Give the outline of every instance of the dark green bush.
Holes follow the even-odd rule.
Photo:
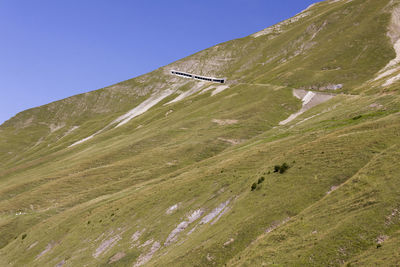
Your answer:
[[[280,172],[282,175],[285,171],[286,172],[287,169],[289,169],[289,165],[287,163],[283,163],[280,167],[279,173]]]
[[[253,183],[251,187],[251,191],[253,191],[257,188],[257,184],[255,183]]]
[[[285,173],[290,167],[287,163],[283,163],[282,165],[275,165],[274,167],[274,171],[275,173],[279,172],[281,174]]]
[[[24,233],[21,237],[23,241],[27,236],[28,235]]]
[[[361,116],[363,115],[358,115],[352,118],[353,120],[357,120],[363,117]]]
[[[282,166],[279,165],[275,165],[274,167],[274,171],[275,173],[280,171],[280,167]]]
[[[262,178],[259,178],[257,183],[260,184],[263,182],[264,182],[265,178],[264,177],[260,177]]]

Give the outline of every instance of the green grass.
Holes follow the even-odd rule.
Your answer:
[[[397,249],[400,226],[400,217],[394,210],[399,209],[398,152],[400,144],[400,100],[396,90],[386,93],[380,88],[366,88],[365,83],[395,55],[385,32],[391,16],[383,10],[389,1],[368,0],[348,2],[321,2],[311,9],[312,15],[284,27],[282,33],[276,36],[248,37],[228,42],[206,50],[148,74],[107,88],[76,96],[23,112],[0,126],[0,266],[54,266],[64,260],[67,266],[107,266],[111,257],[121,251],[127,255],[112,265],[117,266],[131,266],[152,247],[133,246],[131,238],[136,231],[143,231],[137,244],[150,240],[159,241],[162,246],[154,255],[148,266],[238,266],[284,266],[395,265],[399,260]],[[196,94],[170,105],[164,105],[178,95],[172,95],[122,127],[110,127],[92,139],[72,148],[67,146],[102,129],[157,91],[174,87],[181,91],[190,90],[194,82],[165,75],[167,68],[184,68],[188,61],[197,62],[190,72],[228,77],[230,88],[214,96],[210,93]],[[302,102],[292,96],[292,88],[321,86],[338,83],[346,85],[335,98],[309,110],[284,127],[278,123],[300,109]],[[173,229],[195,210],[202,209],[207,214],[229,199],[228,208],[217,222],[200,225],[198,219],[180,233],[174,243],[164,247],[165,241]],[[117,237],[119,241],[98,257],[92,256],[102,242]],[[274,166],[284,164],[291,166],[284,173],[274,172]],[[218,125],[213,119],[238,121],[230,125]],[[180,207],[171,214],[166,214],[166,209],[178,203]],[[232,58],[224,63],[214,63],[217,57]],[[378,236],[388,237],[377,249]],[[50,131],[51,124],[63,126],[55,132]],[[238,145],[229,144],[226,139],[238,140]],[[37,259],[49,244],[51,249]],[[80,127],[66,136],[73,126]],[[257,188],[251,192],[252,183],[257,183]],[[312,39],[316,29],[321,31]],[[294,56],[301,47],[303,52]]]

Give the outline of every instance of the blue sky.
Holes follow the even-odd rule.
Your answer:
[[[318,0],[130,0],[66,0],[62,1],[48,0],[0,0],[0,124],[21,111],[73,95],[101,88],[145,73],[206,48],[225,41],[246,36],[290,17]]]

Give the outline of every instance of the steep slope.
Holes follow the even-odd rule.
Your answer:
[[[400,228],[397,161],[400,138],[400,102],[397,83],[386,84],[383,80],[396,75],[397,67],[398,19],[399,1],[379,0],[332,0],[318,3],[292,18],[250,36],[218,45],[137,78],[106,88],[76,96],[23,112],[0,126],[0,266],[138,266],[146,264],[150,266],[273,265],[285,266],[363,264],[370,262],[383,265],[400,261],[395,246]],[[187,79],[171,75],[172,69],[208,76],[228,77],[225,85]],[[274,172],[275,165],[289,165],[288,170]]]
[[[187,80],[171,76],[169,70],[174,69],[204,75],[227,77],[230,84],[271,84],[298,88],[330,90],[336,89],[340,92],[351,92],[382,70],[395,55],[387,30],[391,17],[390,12],[395,4],[388,1],[327,1],[316,4],[293,19],[274,26],[255,35],[221,44],[174,63],[144,76],[104,89],[70,98],[19,114],[12,120],[5,123],[0,131],[9,145],[1,144],[2,163],[16,155],[27,148],[40,144],[44,145],[43,139],[58,130],[59,136],[49,140],[50,144],[71,130],[75,125],[79,137],[85,138],[102,129],[119,116],[124,114],[150,96],[169,89],[177,92],[190,90],[190,88],[179,88],[189,86]],[[375,92],[382,90],[378,88]]]

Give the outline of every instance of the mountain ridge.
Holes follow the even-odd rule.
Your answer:
[[[331,0],[317,3],[290,19],[248,36],[217,45],[146,74],[105,88],[71,97],[20,113],[0,126],[0,266],[73,266],[77,264],[88,266],[203,266],[216,265],[243,266],[266,265],[288,266],[311,265],[316,266],[367,265],[372,262],[379,266],[395,265],[400,259],[395,247],[400,229],[398,179],[396,175],[400,127],[399,121],[400,107],[397,76],[399,72],[395,46],[399,38],[393,30],[398,20],[398,0]],[[226,83],[222,85],[178,77],[170,74],[173,70],[215,77],[227,77]],[[325,101],[317,101],[317,95],[330,95]],[[388,76],[375,79],[389,70]]]

